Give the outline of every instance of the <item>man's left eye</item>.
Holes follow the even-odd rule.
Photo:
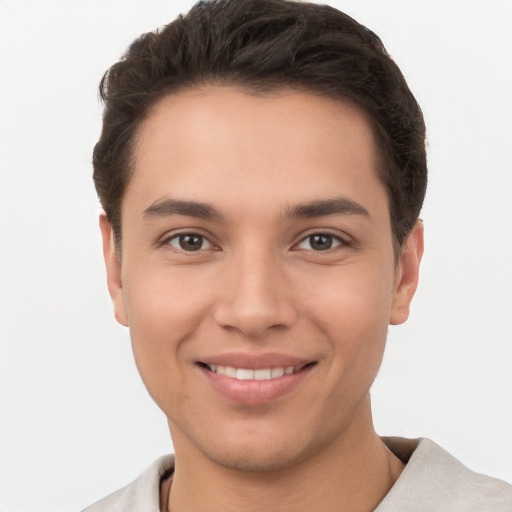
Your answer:
[[[184,251],[190,252],[202,250],[211,248],[212,244],[203,236],[198,234],[192,233],[182,233],[174,236],[167,241],[167,244],[177,249]]]
[[[336,247],[341,245],[345,245],[345,242],[340,238],[334,235],[327,233],[315,233],[304,238],[297,246],[298,249],[306,250],[321,251],[325,251]]]

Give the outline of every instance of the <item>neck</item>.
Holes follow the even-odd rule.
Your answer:
[[[173,430],[173,438],[176,454],[176,469],[166,508],[161,509],[176,512],[221,512],[275,510],[281,512],[304,512],[314,510],[325,512],[338,512],[345,509],[354,512],[368,512],[374,510],[393,485],[403,469],[403,463],[390,452],[374,431],[370,414],[370,422],[365,421],[367,428],[363,428],[359,420],[344,434],[314,455],[283,469],[263,472],[245,472],[219,465],[198,452],[179,431]]]

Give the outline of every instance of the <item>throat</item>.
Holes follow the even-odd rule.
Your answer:
[[[278,510],[282,512],[309,512],[314,509],[324,512],[339,512],[339,510],[349,510],[353,512],[372,512],[392,488],[405,466],[382,442],[379,448],[381,454],[373,459],[373,464],[364,469],[365,464],[348,464],[345,471],[325,472],[325,468],[320,468],[306,464],[299,471],[281,471],[271,474],[234,473],[230,471],[207,475],[201,472],[201,484],[197,479],[197,474],[193,481],[184,482],[178,477],[169,476],[161,481],[160,512],[179,512],[183,510],[193,510],[197,512],[233,512],[241,510],[248,512],[261,512],[261,510]],[[207,479],[209,483],[216,485],[214,490],[207,484],[205,489],[202,484]]]

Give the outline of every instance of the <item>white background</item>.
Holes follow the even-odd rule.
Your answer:
[[[105,283],[97,224],[99,208],[91,178],[91,150],[99,134],[101,109],[97,99],[97,84],[104,71],[138,34],[166,23],[190,6],[190,1],[112,1],[0,0],[0,510],[4,512],[77,510],[131,480],[156,457],[172,449],[164,417],[147,396],[132,361],[128,332],[114,322]],[[432,437],[473,469],[512,481],[512,150],[512,0],[432,0],[425,2],[405,0],[331,1],[379,34],[404,72],[425,113],[429,134],[430,189],[423,214],[426,227],[426,249],[422,278],[409,323],[391,329],[385,362],[373,390],[375,419],[380,434]]]

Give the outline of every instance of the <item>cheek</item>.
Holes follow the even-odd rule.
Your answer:
[[[313,316],[315,323],[320,326],[330,343],[330,350],[335,354],[333,370],[340,376],[368,381],[373,380],[381,362],[386,340],[393,293],[393,275],[388,269],[371,266],[366,266],[362,268],[341,269],[337,274],[324,282],[323,291],[312,294],[307,307]]]
[[[391,265],[376,261],[377,265],[365,265],[341,267],[334,269],[327,273],[317,275],[302,284],[303,291],[309,287],[310,293],[302,293],[308,299],[306,309],[314,311],[317,316],[323,318],[322,323],[351,335],[366,330],[371,331],[383,325],[387,327],[393,297],[394,283],[394,272],[390,272]],[[311,289],[311,282],[316,284],[315,288]]]
[[[200,278],[189,270],[185,270],[181,267],[167,267],[162,265],[155,268],[137,268],[132,271],[128,270],[129,279],[123,281],[127,312],[131,330],[142,331],[157,337],[167,336],[171,330],[178,338],[181,330],[190,329],[190,323],[207,308],[210,299],[208,295],[209,287],[205,285],[206,280]]]
[[[151,389],[151,382],[170,376],[177,365],[178,361],[186,355],[186,341],[192,337],[203,320],[207,316],[211,299],[208,294],[208,288],[197,279],[190,279],[184,271],[162,267],[151,271],[126,272],[131,277],[123,282],[126,306],[134,355],[138,368],[145,383]]]

